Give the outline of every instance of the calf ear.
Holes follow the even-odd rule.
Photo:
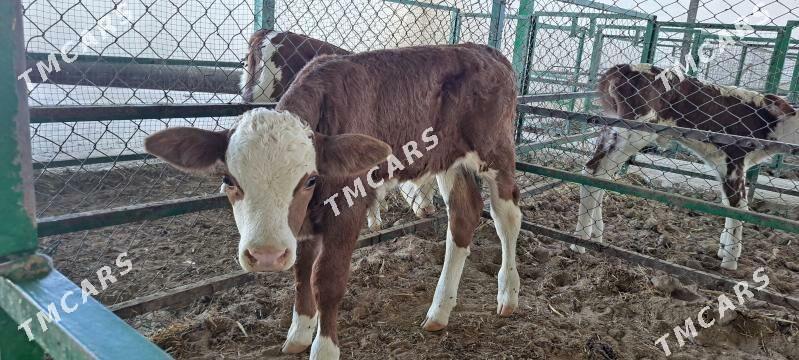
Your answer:
[[[228,144],[229,134],[228,130],[217,132],[187,127],[177,127],[163,130],[151,135],[144,140],[145,151],[161,159],[180,170],[193,173],[214,174],[224,172],[224,159]]]
[[[388,144],[369,136],[360,134],[347,134],[330,136],[314,133],[314,146],[316,150],[316,163],[318,172],[323,175],[338,176],[353,176],[366,171],[384,161],[393,152]]]

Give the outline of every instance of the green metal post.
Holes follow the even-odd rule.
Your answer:
[[[530,22],[531,23],[529,35],[527,39],[527,45],[524,47],[527,52],[523,57],[524,61],[521,73],[517,73],[519,80],[519,91],[520,95],[526,95],[529,89],[530,67],[534,52],[537,26],[539,20],[537,16],[533,16]],[[524,121],[524,114],[519,113],[517,116],[516,144],[520,144],[523,139],[522,138]]]
[[[15,1],[2,1],[0,5],[0,67],[0,214],[4,214],[0,220],[0,264],[3,257],[13,254],[32,253],[36,250],[37,244],[34,197],[32,182],[32,171],[29,134],[29,116],[26,96],[28,87],[25,82],[17,79],[17,75],[25,71],[26,63],[24,52],[18,50],[23,48],[22,25],[22,5]]]
[[[700,30],[697,30],[694,36],[695,41],[692,45],[691,51],[691,55],[693,59],[693,64],[696,66],[691,66],[685,65],[688,69],[687,74],[690,76],[695,76],[699,65],[700,58],[699,51],[706,38],[704,33]]]
[[[791,82],[789,87],[789,91],[788,100],[791,102],[795,102],[799,101],[799,52],[798,52],[795,59],[794,63],[794,67]]]
[[[748,51],[748,47],[745,43],[742,45],[742,49],[735,78],[734,83],[735,86],[740,86],[744,69],[746,59]]]
[[[641,59],[641,63],[652,63],[654,59],[655,52],[657,45],[657,39],[659,31],[659,26],[656,17],[653,17],[647,21],[647,25],[646,30],[644,34],[644,40]]]
[[[599,28],[595,30],[589,69],[588,85],[592,90],[595,86],[598,77],[598,73],[602,57],[602,50],[604,41],[603,28]],[[588,99],[584,99],[584,111],[588,111],[591,103]],[[583,133],[586,128],[583,127]]]
[[[256,29],[274,29],[275,21],[275,0],[255,0],[254,6],[255,18],[255,25]]]
[[[506,0],[492,0],[492,7],[489,32],[488,45],[496,49],[500,49],[501,45],[502,37],[504,26],[506,7]]]
[[[799,21],[789,21],[784,28],[780,29],[775,40],[774,48],[770,62],[764,92],[774,94],[779,94],[779,88],[783,70],[784,70],[785,60],[787,56],[793,29],[799,24]],[[749,191],[746,196],[751,204],[754,197],[758,182],[757,182],[760,171],[760,165],[750,169],[747,174],[747,181],[749,184]],[[778,168],[783,160],[783,155],[779,154],[774,157],[774,161]]]
[[[449,42],[451,44],[455,44],[459,43],[460,39],[461,23],[461,18],[460,9],[455,9],[451,11],[452,20],[451,21],[451,32]]]
[[[573,76],[573,81],[574,83],[571,88],[571,92],[577,92],[578,88],[577,83],[579,82],[581,70],[582,70],[581,65],[584,54],[584,47],[586,34],[583,29],[579,29],[577,34],[578,38],[578,45]],[[571,122],[567,119],[566,124],[565,134],[568,135],[571,133]],[[569,111],[573,111],[576,103],[576,99],[571,99],[568,106]],[[576,24],[578,20],[577,18],[572,19]]]
[[[516,36],[513,42],[513,69],[516,73],[518,83],[516,85],[520,95],[524,95],[523,89],[528,80],[524,78],[528,72],[528,67],[530,63],[530,59],[528,59],[528,52],[530,45],[530,40],[532,36],[533,24],[533,20],[532,16],[535,3],[534,0],[521,0],[519,7],[518,21],[516,19]]]
[[[7,313],[0,308],[0,359],[21,359],[25,360],[30,359],[35,359],[40,360],[44,358],[44,351],[34,342],[29,342],[24,332],[17,330],[18,325]]]

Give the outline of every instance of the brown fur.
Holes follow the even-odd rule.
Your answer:
[[[438,145],[410,164],[403,162],[405,169],[398,171],[394,178],[400,181],[415,179],[427,173],[442,173],[468,152],[475,152],[492,169],[496,169],[500,198],[518,200],[518,194],[513,177],[515,164],[513,139],[516,97],[514,75],[509,62],[495,50],[481,45],[466,44],[454,46],[428,46],[378,51],[354,55],[317,57],[307,65],[277,105],[277,111],[289,111],[305,120],[315,132],[327,135],[351,133],[367,135],[385,142],[402,159],[402,145],[415,140],[423,150],[425,144],[420,137],[426,128],[432,127],[439,141]],[[320,312],[321,335],[330,336],[337,344],[336,325],[338,305],[345,291],[351,254],[369,204],[374,200],[375,191],[366,185],[367,196],[356,199],[352,208],[338,202],[341,214],[337,216],[322,202],[346,186],[353,186],[353,176],[321,176],[309,208],[314,233],[321,235],[322,249],[315,264],[312,277],[314,297]],[[450,201],[455,210],[452,215],[455,242],[460,246],[468,246],[483,206],[472,175],[461,174],[453,188]],[[384,179],[388,177],[387,165],[384,161],[374,177]],[[297,304],[307,302],[298,291]],[[365,172],[358,177],[366,184]],[[296,280],[300,283],[308,280],[303,277]]]
[[[244,102],[252,102],[256,100],[253,96],[255,87],[269,84],[257,84],[262,72],[257,66],[264,61],[272,61],[280,73],[280,80],[274,84],[274,91],[268,95],[268,101],[275,101],[279,100],[294,80],[297,73],[310,61],[315,57],[321,55],[340,55],[349,54],[350,52],[323,41],[312,38],[304,35],[291,32],[275,32],[274,30],[262,29],[253,33],[249,40],[249,51],[244,63],[245,69],[251,75],[242,90],[242,97]],[[263,41],[272,34],[271,42],[277,49],[269,59],[262,59]],[[273,81],[277,74],[273,74]]]

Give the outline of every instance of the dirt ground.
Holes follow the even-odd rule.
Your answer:
[[[461,282],[458,305],[453,312],[447,330],[427,334],[419,327],[430,303],[443,260],[444,228],[434,229],[356,251],[352,261],[352,273],[338,322],[343,358],[471,359],[476,358],[551,359],[652,359],[665,357],[655,340],[671,332],[667,341],[675,359],[799,359],[799,313],[751,299],[708,329],[699,329],[699,336],[679,348],[672,330],[708,306],[707,319],[717,313],[719,292],[668,281],[661,273],[601,255],[572,253],[563,243],[523,231],[517,248],[522,287],[519,311],[508,319],[496,316],[496,275],[501,260],[499,242],[490,220],[484,221],[478,229]],[[108,305],[238,270],[235,258],[237,235],[231,212],[225,209],[42,239],[44,249],[54,249],[55,266],[73,280],[91,277],[101,265],[112,265],[117,253],[127,250],[135,268],[98,297]],[[284,356],[279,351],[290,323],[293,296],[291,272],[259,275],[256,282],[198,299],[183,309],[164,309],[132,319],[128,322],[178,359],[303,359],[309,355]],[[799,296],[799,236],[746,224],[744,234],[744,250],[738,271],[720,271],[715,253],[724,220],[610,192],[605,203],[606,242],[708,272],[751,281],[754,268],[764,267],[770,279],[769,290]],[[86,191],[105,201],[98,208],[148,199],[182,195],[176,189],[193,189],[190,194],[211,193],[217,184],[152,169],[160,178],[153,188],[137,192],[130,175],[118,177],[125,186]],[[571,232],[576,222],[577,190],[575,185],[565,185],[523,200],[523,211],[528,221]],[[390,225],[413,218],[394,194],[391,209],[383,216]],[[53,213],[75,206],[77,197],[51,196]],[[775,211],[760,203],[753,206],[763,211]],[[146,179],[148,174],[137,174],[137,179]]]

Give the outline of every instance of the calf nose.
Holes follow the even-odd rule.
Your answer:
[[[246,257],[254,271],[278,271],[284,269],[289,258],[289,250],[286,248],[277,249],[269,247],[250,249],[245,250]]]

